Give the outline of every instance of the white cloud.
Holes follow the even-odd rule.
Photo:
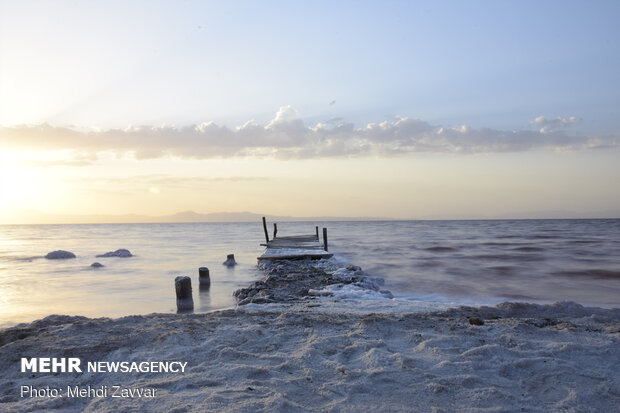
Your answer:
[[[274,119],[268,124],[266,128],[268,129],[276,127],[277,125],[288,124],[292,123],[299,120],[299,115],[297,111],[289,105],[280,107]]]
[[[567,118],[557,117],[553,119],[548,119],[543,116],[539,116],[530,122],[540,127],[539,132],[544,134],[553,132],[569,126],[572,124],[578,123],[581,120],[573,116]]]
[[[619,136],[593,137],[569,135],[559,130],[579,121],[576,117],[548,119],[541,116],[532,121],[539,130],[521,130],[509,131],[484,128],[476,129],[466,125],[455,127],[430,124],[422,120],[399,116],[379,123],[371,123],[358,127],[337,117],[311,126],[306,126],[295,109],[288,106],[281,108],[272,120],[264,126],[252,120],[233,129],[210,122],[182,127],[164,126],[133,126],[123,129],[99,130],[84,132],[73,129],[48,125],[6,127],[0,128],[0,148],[27,148],[35,150],[71,150],[82,157],[104,151],[113,151],[119,154],[131,153],[138,159],[155,158],[168,155],[184,158],[200,159],[237,156],[271,156],[281,158],[305,158],[372,155],[387,156],[419,152],[452,153],[484,153],[525,151],[539,148],[573,150],[620,146]]]
[[[95,180],[96,183],[104,185],[120,186],[121,185],[144,186],[157,188],[168,187],[178,188],[180,187],[195,188],[214,183],[265,181],[269,181],[269,178],[260,176],[242,176],[210,177],[188,176],[179,177],[170,175],[153,174],[151,175],[137,175],[118,178],[108,178]]]

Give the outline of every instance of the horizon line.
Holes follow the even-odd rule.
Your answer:
[[[435,216],[428,215],[420,217],[350,216],[327,215],[319,216],[302,216],[267,214],[261,214],[247,211],[235,212],[223,212],[201,213],[189,210],[171,214],[151,216],[134,213],[120,214],[61,214],[49,213],[33,210],[23,210],[12,214],[0,219],[0,225],[78,225],[101,224],[145,224],[190,223],[240,223],[260,221],[260,217],[265,217],[269,220],[283,222],[308,222],[317,221],[340,222],[422,221],[487,221],[510,220],[541,220],[620,219],[620,211],[602,211],[587,213],[568,211],[543,211],[513,212],[490,216],[466,214],[439,214]]]

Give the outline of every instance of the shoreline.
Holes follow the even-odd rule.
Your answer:
[[[73,410],[104,411],[114,410],[149,411],[356,411],[373,408],[383,411],[435,411],[547,411],[551,410],[612,411],[620,405],[620,310],[581,306],[571,301],[547,305],[509,302],[490,307],[462,307],[425,311],[395,304],[389,291],[381,290],[381,280],[367,275],[357,266],[338,267],[326,260],[315,262],[279,262],[261,266],[266,277],[234,293],[239,304],[236,308],[193,314],[155,314],[107,318],[53,315],[35,321],[0,330],[0,409],[8,411]],[[155,373],[135,371],[123,372],[21,373],[20,359],[35,357],[77,358],[83,362],[123,363],[168,362],[187,363],[184,372]],[[34,391],[57,388],[56,396],[33,397],[27,390]],[[125,391],[127,397],[112,397],[113,391]]]
[[[123,317],[118,319],[53,316],[0,332],[0,365],[4,373],[0,383],[0,404],[6,411],[36,411],[42,409],[105,411],[116,409],[143,411],[235,411],[244,410],[267,411],[355,411],[371,407],[392,411],[410,411],[413,402],[422,411],[508,410],[547,411],[555,409],[611,411],[620,404],[620,310],[592,309],[571,302],[552,305],[507,303],[494,307],[466,307],[426,313],[394,314],[337,312],[332,304],[295,303],[256,305],[202,314],[157,314]],[[38,356],[75,357],[83,360],[107,362],[177,360],[188,363],[185,374],[112,373],[20,373],[19,358]],[[20,398],[18,392],[21,384],[35,388],[77,386],[81,388],[120,385],[130,388],[157,388],[157,396],[125,398],[95,397]],[[471,324],[473,318],[482,320],[483,325]]]

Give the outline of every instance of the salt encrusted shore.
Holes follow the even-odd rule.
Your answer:
[[[393,298],[392,292],[380,289],[384,283],[383,279],[369,276],[358,266],[350,265],[341,268],[335,259],[317,261],[309,260],[297,260],[265,261],[260,263],[259,267],[265,274],[263,279],[255,282],[248,287],[235,291],[234,295],[239,305],[273,303],[287,303],[311,300],[319,296],[334,296],[338,289],[348,286],[347,291],[352,289],[363,295],[373,295],[377,298]]]
[[[339,270],[314,265],[318,276],[308,286],[294,269],[298,266],[285,263],[266,268],[266,278],[237,295],[241,303],[251,303],[234,309],[191,315],[156,314],[115,319],[54,316],[0,331],[0,411],[145,411],[187,412],[192,411],[270,412],[275,411],[358,412],[363,410],[412,412],[547,411],[606,412],[620,410],[620,309],[585,308],[572,302],[549,305],[506,303],[493,307],[466,307],[430,312],[411,312],[395,303],[390,311],[374,312],[369,302],[343,299],[332,293],[343,285],[377,293],[377,302],[390,303],[381,287],[356,267]],[[77,357],[85,361],[187,361],[186,373],[20,373],[20,357]],[[46,387],[122,385],[129,388],[156,388],[156,397],[110,398],[19,398],[21,386]]]

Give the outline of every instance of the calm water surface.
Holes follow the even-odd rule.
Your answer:
[[[496,220],[492,221],[413,221],[282,223],[278,225],[280,236],[313,233],[315,225],[328,226],[330,249],[343,264],[354,263],[372,275],[385,278],[387,288],[399,299],[460,304],[490,304],[510,300],[546,303],[565,300],[606,307],[620,307],[620,220]],[[256,257],[263,251],[259,244],[264,241],[261,223],[189,223],[185,224],[120,224],[0,226],[0,325],[32,320],[54,313],[93,316],[115,316],[175,311],[174,278],[179,275],[192,275],[196,311],[205,311],[234,305],[232,292],[261,277],[256,267]],[[210,290],[198,290],[197,269],[201,266],[210,267],[212,283]],[[73,251],[78,259],[50,260],[42,258],[46,253],[59,249]],[[95,258],[95,255],[126,247],[136,256],[129,258]],[[221,265],[228,253],[234,253],[239,265],[232,270]],[[98,269],[89,267],[95,260],[106,266]]]

